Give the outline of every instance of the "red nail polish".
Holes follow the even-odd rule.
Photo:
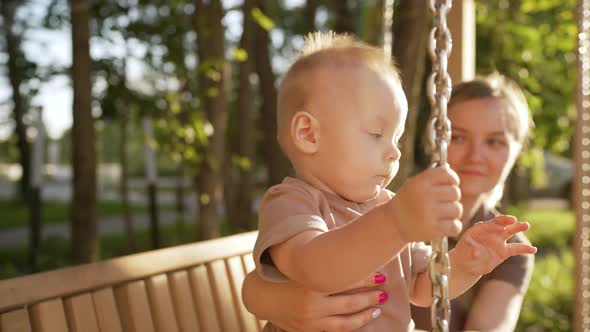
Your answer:
[[[385,275],[381,274],[378,274],[374,276],[374,283],[376,284],[380,284],[385,283],[386,279]]]
[[[383,303],[384,302],[388,299],[388,295],[385,293],[381,293],[379,296],[379,303]]]

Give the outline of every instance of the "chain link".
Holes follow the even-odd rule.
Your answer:
[[[383,27],[383,42],[384,54],[389,61],[391,58],[393,38],[392,27],[393,22],[394,0],[385,0],[384,4]]]
[[[451,34],[447,26],[447,14],[452,5],[452,0],[429,0],[430,9],[433,15],[433,26],[430,33],[429,52],[432,63],[432,72],[427,82],[428,95],[432,108],[432,113],[428,128],[429,143],[433,151],[433,167],[440,166],[447,167],[447,148],[450,141],[451,129],[449,120],[447,116],[447,104],[451,95],[452,85],[447,66],[452,46]],[[431,309],[432,331],[448,331],[450,318],[450,303],[448,291],[448,277],[450,270],[450,266],[448,254],[448,244],[446,236],[432,242],[433,252],[430,259],[430,274],[432,285],[433,302]]]

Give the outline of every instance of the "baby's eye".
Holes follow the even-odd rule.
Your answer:
[[[383,134],[378,132],[369,132],[370,135],[375,138],[379,139],[383,137]]]

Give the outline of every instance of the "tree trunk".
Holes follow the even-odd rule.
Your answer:
[[[338,33],[355,33],[355,24],[353,15],[347,0],[334,0],[330,2],[333,7],[335,14],[335,19],[334,23],[333,30]]]
[[[415,149],[416,135],[423,135],[419,132],[416,132],[418,116],[421,104],[426,61],[427,41],[429,33],[431,17],[428,10],[426,1],[401,1],[395,10],[393,23],[394,27],[394,40],[392,53],[397,63],[403,83],[404,90],[408,100],[408,112],[404,134],[400,143],[403,156],[400,161],[400,169],[392,184],[392,189],[397,189],[415,170]]]
[[[382,46],[383,42],[383,35],[384,29],[383,25],[384,7],[384,0],[377,0],[375,1],[367,2],[362,6],[363,18],[361,24],[361,30],[360,37],[366,42],[371,45],[378,46]]]
[[[223,201],[223,176],[225,152],[225,133],[227,118],[227,95],[229,80],[229,66],[224,57],[224,29],[221,21],[223,17],[223,8],[220,0],[195,0],[195,30],[197,34],[197,50],[200,63],[199,74],[199,86],[201,99],[205,108],[207,121],[214,127],[214,132],[209,138],[205,151],[203,160],[200,165],[198,177],[199,199],[200,206],[199,213],[199,235],[201,239],[208,239],[220,236],[218,224],[219,216],[218,209]]]
[[[256,160],[256,138],[255,134],[256,116],[253,103],[254,92],[249,80],[254,71],[255,52],[254,37],[254,33],[255,23],[250,13],[255,6],[255,0],[245,0],[243,7],[244,18],[243,33],[240,42],[240,47],[247,52],[248,56],[246,60],[240,63],[239,68],[239,75],[238,108],[237,112],[238,124],[238,155],[241,159],[239,166],[237,184],[235,191],[235,204],[232,211],[228,214],[230,219],[228,222],[234,226],[239,231],[244,231],[254,229],[254,222],[253,203],[254,195],[254,180]]]
[[[98,248],[96,210],[96,162],[95,133],[94,124],[91,112],[91,61],[89,51],[89,25],[90,21],[89,8],[89,0],[70,0],[72,31],[73,67],[72,65],[73,97],[72,161],[73,165],[73,198],[71,210],[72,256],[75,263],[84,263],[98,259]]]
[[[304,9],[304,17],[305,27],[304,25],[305,30],[304,33],[308,33],[313,32],[316,30],[315,23],[315,21],[317,10],[319,6],[319,1],[317,0],[307,0],[306,5]]]
[[[23,120],[25,112],[25,101],[20,91],[20,87],[23,81],[22,68],[19,68],[19,61],[23,59],[24,55],[20,49],[20,39],[13,30],[14,18],[17,6],[17,1],[13,0],[5,0],[1,2],[1,7],[6,47],[6,52],[8,55],[8,64],[7,62],[9,80],[12,88],[13,116],[15,124],[15,132],[17,139],[17,143],[19,154],[19,161],[22,171],[19,186],[19,196],[22,201],[26,203],[30,187],[30,168],[31,158],[30,145],[27,139],[26,132],[26,127]]]
[[[261,109],[261,124],[263,135],[263,140],[262,145],[268,176],[268,186],[280,183],[284,177],[291,173],[291,168],[289,162],[286,158],[281,150],[276,137],[277,133],[276,118],[276,109],[277,91],[275,85],[275,77],[272,69],[270,53],[270,43],[269,32],[256,24],[256,36],[255,40],[256,46],[256,71],[259,78],[262,98]],[[260,3],[260,9],[265,13],[264,3]]]

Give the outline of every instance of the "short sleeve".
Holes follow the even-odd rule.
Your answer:
[[[522,293],[526,292],[532,275],[534,264],[534,255],[519,255],[517,256],[513,256],[507,259],[493,270],[493,271],[483,277],[481,281],[498,280],[504,281],[514,286]],[[510,243],[523,243],[530,244],[530,243],[523,234],[517,234],[507,241]]]
[[[273,246],[279,244],[300,233],[309,230],[328,231],[326,223],[322,217],[319,200],[314,192],[308,191],[305,187],[283,182],[283,183],[270,188],[264,196],[259,209],[259,232],[253,253],[257,271],[263,279],[276,282],[286,281],[287,277],[277,269],[268,253],[268,249]]]

